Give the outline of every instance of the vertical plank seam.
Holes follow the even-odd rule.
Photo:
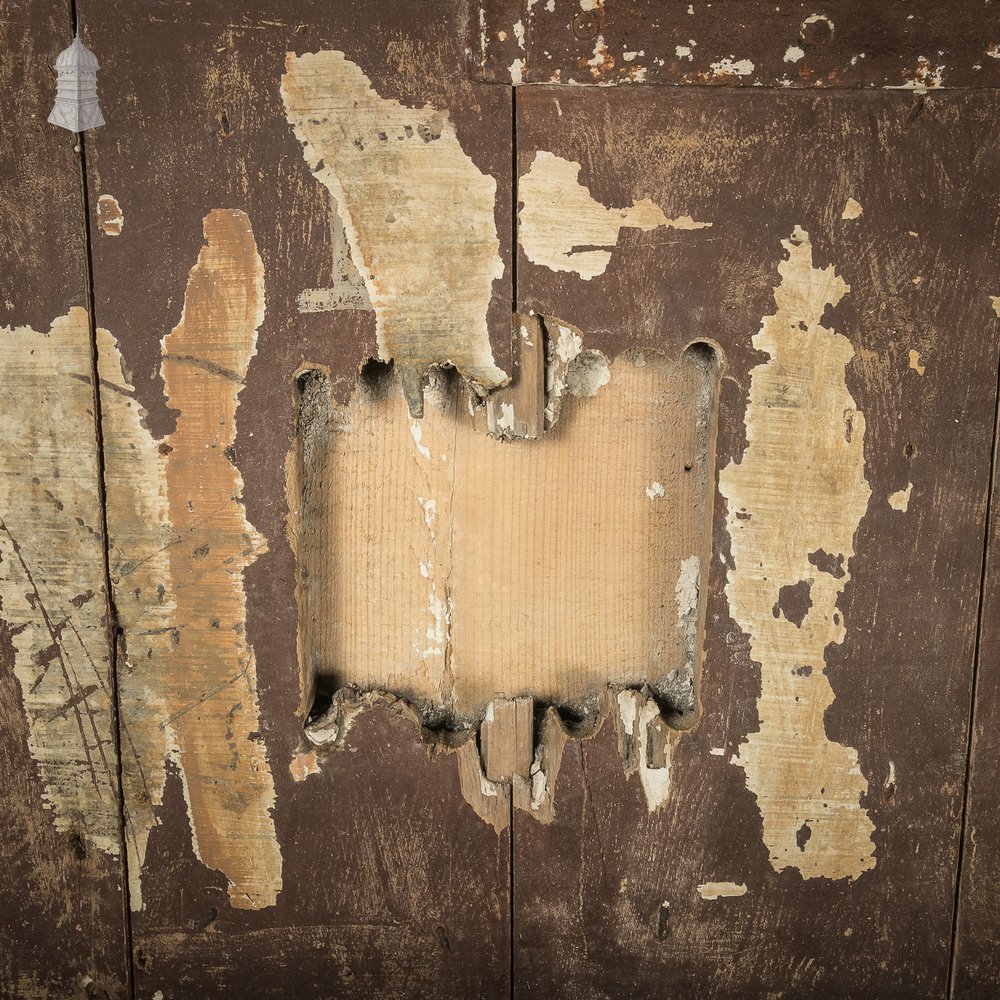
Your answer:
[[[91,352],[91,374],[94,403],[94,419],[96,440],[97,482],[106,602],[111,690],[111,721],[117,780],[119,833],[122,879],[122,899],[127,993],[130,1000],[135,1000],[130,889],[124,804],[118,663],[118,638],[120,630],[110,571],[106,478],[99,372],[93,253],[93,234],[91,224],[85,132],[78,133],[80,163],[81,195],[84,225],[86,260],[86,293]],[[77,0],[70,0],[71,29],[74,35],[79,31]]]
[[[952,923],[945,997],[953,1000],[957,967],[958,935],[970,792],[977,692],[986,596],[990,546],[992,542],[991,517],[994,500],[994,481],[998,452],[998,432],[1000,428],[1000,357],[998,357],[994,401],[994,419],[991,454],[988,472],[987,497],[984,519],[984,534],[970,698],[966,747],[966,760],[957,862],[956,867]]]
[[[518,234],[518,178],[517,147],[517,117],[516,86],[511,85],[511,248],[510,252],[511,266],[511,294],[512,300],[510,330],[512,352],[514,320],[518,307],[517,282]],[[509,844],[509,999],[515,1000],[516,939],[515,888],[515,874],[514,779],[512,774],[510,780],[508,838]]]

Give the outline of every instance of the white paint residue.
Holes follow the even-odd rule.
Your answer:
[[[752,74],[755,68],[754,64],[750,59],[734,60],[734,57],[730,56],[722,59],[710,65],[710,70],[713,76],[748,76]]]
[[[654,767],[649,759],[649,726],[660,720],[658,705],[652,698],[646,698],[641,692],[631,689],[625,689],[619,692],[617,700],[621,725],[626,735],[632,739],[637,760],[636,766],[647,802],[648,811],[652,813],[664,805],[668,798],[669,790],[671,745],[668,741],[664,747],[666,766]]]
[[[1000,43],[993,43],[986,50],[986,55],[991,58],[1000,59]]]
[[[519,213],[519,240],[529,260],[554,271],[571,271],[588,280],[605,272],[622,228],[635,228],[647,231],[662,226],[686,230],[709,228],[711,223],[694,221],[689,215],[671,219],[647,197],[625,208],[611,209],[596,201],[585,186],[579,183],[580,164],[541,150],[536,153],[530,169],[519,181],[519,196],[523,206]]]
[[[895,492],[888,497],[889,506],[894,510],[901,512],[906,512],[908,507],[913,487],[912,482],[909,482],[905,488]]]
[[[421,456],[428,460],[431,460],[431,453],[428,447],[422,444],[422,432],[420,422],[410,416],[409,423],[410,433]]]
[[[801,47],[794,45],[789,45],[783,57],[784,62],[795,63],[804,58],[805,52]]]
[[[678,45],[675,49],[675,53],[678,58],[685,58],[693,62],[693,49],[697,44],[694,39],[690,39],[687,45]]]
[[[646,488],[645,493],[650,500],[665,497],[665,487],[660,481],[654,481]]]
[[[747,887],[745,883],[725,882],[705,882],[698,886],[697,890],[702,899],[712,901],[723,898],[742,897],[748,892]]]
[[[943,85],[943,72],[946,67],[942,64],[933,64],[924,56],[919,56],[915,68],[909,72],[909,79],[901,85],[888,86],[884,89],[911,90],[922,95],[931,89],[940,89]]]
[[[558,325],[558,338],[556,344],[556,353],[561,361],[568,364],[577,358],[581,352],[583,347],[582,335],[563,325]]]
[[[124,215],[116,198],[112,195],[104,194],[99,196],[97,208],[98,226],[103,235],[115,237],[120,236],[124,225]]]
[[[841,216],[841,220],[855,220],[861,217],[863,213],[863,209],[859,202],[852,198],[848,198]]]

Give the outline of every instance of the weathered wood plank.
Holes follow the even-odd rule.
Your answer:
[[[515,813],[516,990],[590,997],[690,993],[705,997],[830,996],[941,997],[948,967],[1000,325],[994,311],[998,125],[989,94],[929,97],[914,120],[909,95],[774,94],[713,90],[525,88],[518,92],[518,173],[523,179],[542,152],[581,166],[578,181],[598,204],[622,212],[648,198],[668,219],[687,215],[713,225],[697,231],[622,229],[601,274],[551,269],[519,253],[518,307],[575,324],[608,357],[642,345],[674,353],[695,338],[717,342],[725,356],[720,403],[714,546],[697,725],[675,736],[663,804],[653,810],[643,782],[622,778],[614,713],[594,737],[566,744],[555,790],[555,821],[543,826],[526,810]],[[573,214],[553,218],[572,246]]]
[[[0,528],[0,858],[0,995],[12,998],[63,996],[126,997],[126,958],[117,755],[114,737],[111,650],[105,580],[91,335],[88,315],[86,247],[77,136],[46,123],[54,94],[52,63],[72,36],[69,8],[65,3],[5,4],[0,23],[5,98],[0,113],[2,194],[0,198]]]
[[[996,778],[1000,754],[1000,679],[997,672],[1000,661],[1000,517],[1000,471],[994,463],[980,627],[977,674],[972,725],[964,837],[956,920],[956,933],[951,996],[958,1000],[987,1000],[995,996],[1000,978],[1000,891],[997,874],[1000,858],[1000,791]],[[1000,275],[993,286],[1000,291]],[[995,309],[1000,302],[1000,297],[994,299]]]
[[[145,995],[258,996],[503,996],[509,989],[509,796],[483,778],[474,741],[456,750],[433,741],[405,705],[340,697],[327,714],[331,688],[316,685],[314,664],[300,657],[295,552],[301,505],[285,485],[295,476],[300,373],[324,372],[336,401],[348,401],[367,358],[393,359],[417,412],[424,366],[452,361],[484,388],[510,368],[511,104],[508,91],[469,82],[462,11],[445,1],[410,11],[390,2],[324,6],[306,2],[195,6],[121,0],[81,11],[91,37],[115,40],[102,51],[102,104],[108,123],[87,148],[92,203],[116,204],[114,231],[95,234],[94,265],[105,409],[112,581],[123,634],[122,727],[137,989]],[[466,802],[479,796],[487,823]]]
[[[896,88],[921,93],[939,88],[1000,86],[1000,22],[989,0],[962,0],[944,5],[933,0],[887,0],[876,5],[852,0],[832,0],[819,6],[799,0],[778,4],[763,0],[664,3],[658,0],[484,0],[469,36],[480,76],[499,82],[592,85],[669,84],[795,88]]]

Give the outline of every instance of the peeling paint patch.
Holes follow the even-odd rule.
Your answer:
[[[99,196],[97,207],[97,215],[98,227],[102,234],[115,237],[120,236],[124,225],[124,216],[117,200],[113,195],[103,194]]]
[[[859,202],[852,198],[848,198],[840,219],[848,221],[855,220],[861,217],[863,213],[863,209]]]
[[[910,350],[909,355],[909,368],[916,371],[918,375],[923,376],[926,369],[925,365],[920,362],[920,353],[915,350]]]
[[[825,674],[825,648],[843,642],[847,631],[836,603],[848,580],[855,533],[872,495],[864,473],[865,418],[847,389],[845,372],[855,352],[848,338],[822,325],[823,313],[850,290],[833,266],[814,268],[809,235],[798,226],[783,245],[789,257],[778,265],[781,280],[775,291],[776,312],[764,319],[752,345],[769,359],[753,369],[746,419],[747,447],[741,459],[722,470],[719,487],[728,504],[727,522],[734,565],[728,572],[727,593],[731,614],[750,639],[751,658],[761,665],[761,694],[758,702],[759,730],[749,734],[736,759],[758,801],[771,862],[776,871],[795,866],[805,877],[856,878],[874,866],[873,823],[859,801],[868,788],[854,749],[827,738],[823,718],[835,695]],[[810,606],[799,623],[772,613],[782,587],[810,580]],[[843,557],[843,574],[819,573],[811,560],[820,550]]]
[[[297,305],[299,313],[310,313],[345,310],[372,311],[372,305],[366,286],[351,256],[343,221],[340,216],[335,199],[331,193],[330,230],[331,258],[331,286],[304,289],[298,296]]]
[[[906,512],[908,507],[913,487],[912,482],[909,482],[905,488],[891,494],[888,498],[889,506],[894,510],[902,512]]]
[[[337,50],[298,55],[288,52],[280,89],[287,114],[311,171],[335,199],[354,261],[360,271],[375,313],[379,359],[396,361],[410,410],[415,417],[423,414],[422,375],[430,365],[449,363],[484,390],[504,383],[507,375],[493,363],[486,322],[493,284],[504,272],[494,217],[496,180],[480,171],[460,145],[448,112],[428,105],[417,110],[378,95],[362,69]]]
[[[624,689],[617,695],[619,746],[626,776],[638,773],[650,814],[662,807],[668,799],[670,787],[670,769],[672,750],[678,738],[678,731],[667,726],[654,699],[635,689]]]
[[[246,520],[240,498],[244,482],[228,453],[236,437],[235,413],[264,312],[263,269],[246,214],[236,210],[214,210],[204,220],[205,243],[189,276],[181,322],[162,340],[162,371],[169,405],[178,412],[176,430],[161,443],[153,440],[144,426],[112,336],[101,330],[99,346],[107,425],[108,515],[113,584],[128,655],[122,678],[123,751],[129,851],[139,877],[150,827],[156,822],[155,809],[162,799],[164,751],[179,763],[197,857],[227,877],[232,906],[256,909],[274,904],[281,887],[281,859],[273,825],[274,786],[264,746],[259,739],[259,710],[253,649],[246,637],[243,571],[267,546]],[[141,901],[141,885],[132,883]]]
[[[697,890],[702,899],[713,901],[722,898],[743,897],[748,891],[745,883],[721,882],[708,882],[698,885]]]
[[[793,64],[803,59],[805,55],[804,49],[796,45],[790,45],[786,50],[783,59],[784,62],[793,63]]]
[[[519,242],[529,260],[554,271],[573,271],[586,281],[604,273],[610,261],[622,228],[636,228],[646,231],[663,226],[676,229],[689,230],[709,228],[713,223],[695,221],[688,215],[670,219],[648,197],[622,209],[610,209],[594,199],[588,189],[579,182],[580,164],[541,150],[536,152],[529,171],[519,180],[518,193],[522,206],[519,212]]]
[[[994,311],[998,318],[1000,318],[1000,296],[991,296],[991,303]]]
[[[735,60],[733,56],[722,59],[710,65],[710,71],[712,75],[717,77],[734,76],[750,76],[754,71],[755,67],[753,62],[749,59]]]
[[[89,319],[85,310],[75,306],[43,332],[28,327],[4,328],[0,375],[0,617],[14,652],[14,673],[19,684],[28,727],[28,749],[37,766],[44,799],[58,832],[78,834],[89,845],[116,857],[120,853],[116,766],[112,726],[109,659]]]

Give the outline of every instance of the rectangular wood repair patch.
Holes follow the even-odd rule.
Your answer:
[[[533,317],[520,328],[520,377],[545,381],[541,387],[514,384],[480,404],[450,371],[439,370],[430,377],[423,419],[409,416],[396,373],[388,366],[371,366],[347,406],[337,407],[320,372],[303,374],[293,510],[297,507],[301,646],[305,680],[329,691],[347,684],[396,691],[448,720],[475,717],[495,695],[529,694],[544,702],[564,703],[595,695],[605,684],[649,684],[682,715],[694,709],[694,680],[701,620],[701,577],[709,546],[708,494],[714,461],[715,354],[701,345],[672,358],[653,352],[630,351],[610,363],[601,353],[584,349],[579,330]],[[533,441],[505,433],[516,427],[544,428]]]

